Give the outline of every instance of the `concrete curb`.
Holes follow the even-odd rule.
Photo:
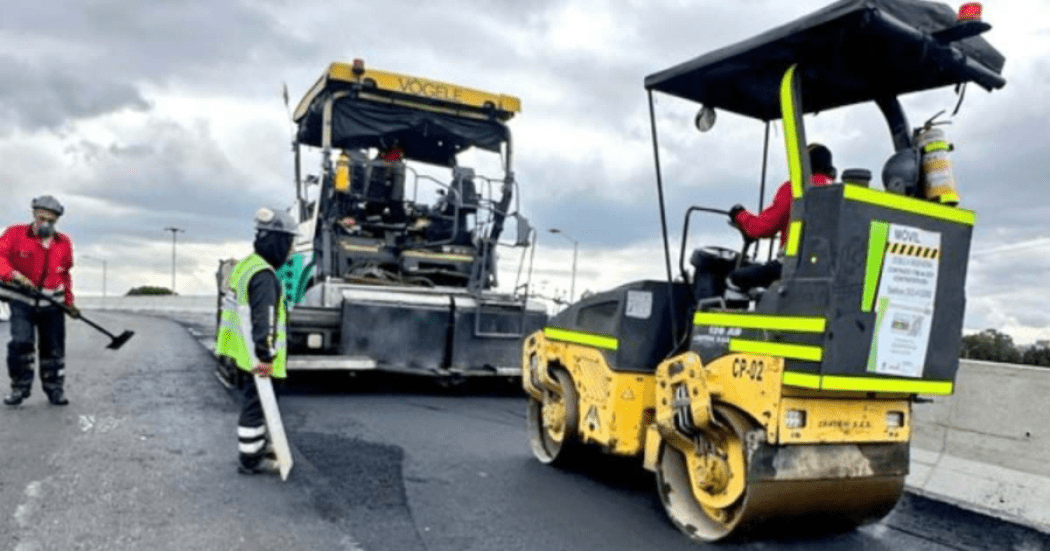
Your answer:
[[[1026,366],[962,360],[957,377],[955,395],[914,405],[910,473],[905,482],[908,491],[1050,534],[1050,408],[1041,407],[1050,392],[1050,369]]]
[[[911,450],[911,464],[910,473],[906,479],[906,491],[918,495],[1050,534],[1050,478],[1044,477],[918,448],[913,446]]]

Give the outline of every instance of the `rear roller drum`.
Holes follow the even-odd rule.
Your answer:
[[[708,438],[701,441],[696,450],[685,452],[662,442],[656,470],[657,488],[666,512],[676,526],[694,540],[706,542],[716,541],[760,524],[775,529],[777,525],[791,529],[810,527],[838,531],[880,519],[892,509],[903,491],[904,476],[876,476],[807,480],[765,480],[749,483],[746,459],[746,435],[757,427],[742,414],[732,409],[715,406],[715,418],[720,422],[708,431]]]
[[[558,383],[558,388],[555,392],[545,388],[542,401],[529,398],[527,417],[527,428],[533,453],[544,464],[556,464],[563,463],[574,454],[574,450],[579,446],[578,427],[578,398],[570,375],[564,370],[552,370],[552,376]]]

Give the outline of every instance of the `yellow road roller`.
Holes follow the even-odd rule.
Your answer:
[[[966,271],[975,216],[955,186],[950,157],[952,146],[935,117],[914,129],[908,124],[899,95],[955,86],[960,106],[968,83],[992,92],[1006,85],[1001,73],[1004,57],[979,35],[990,28],[974,3],[957,10],[940,3],[909,0],[842,0],[793,22],[647,76],[667,281],[638,281],[588,296],[568,307],[523,341],[523,386],[529,397],[527,427],[534,455],[544,463],[562,463],[587,445],[615,455],[636,457],[655,474],[657,491],[672,523],[695,541],[716,541],[766,522],[805,518],[841,528],[878,520],[900,499],[909,465],[912,404],[923,395],[949,395],[953,392],[964,311]],[[706,246],[685,257],[690,215],[718,210],[695,206],[686,209],[677,275],[672,270],[653,96],[658,92],[700,104],[694,123],[702,131],[710,130],[720,109],[766,124],[762,181],[763,195],[770,124],[780,119],[784,134],[791,195],[788,234],[777,255],[782,268],[778,278],[763,287],[744,289],[727,284],[727,276],[758,263],[747,239],[741,251]],[[813,186],[803,116],[867,102],[875,102],[888,123],[891,147],[882,170],[882,190],[871,184],[871,169],[850,169],[827,185]]]

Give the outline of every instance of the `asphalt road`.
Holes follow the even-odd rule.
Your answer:
[[[285,484],[275,477],[238,475],[235,471],[236,402],[212,377],[213,361],[198,341],[210,337],[213,317],[201,314],[175,314],[179,324],[161,317],[89,311],[89,315],[115,332],[133,328],[137,335],[119,352],[103,349],[109,340],[82,324],[70,325],[67,393],[73,404],[64,408],[48,405],[38,387],[25,405],[0,411],[0,549],[30,550],[105,549],[388,550],[405,551],[714,549],[795,550],[922,550],[993,549],[1032,551],[1050,548],[1050,536],[909,495],[884,522],[843,534],[821,534],[810,527],[796,535],[758,534],[746,540],[713,546],[691,544],[666,520],[655,493],[652,476],[633,462],[595,456],[568,470],[543,466],[531,457],[524,432],[524,399],[514,386],[503,381],[448,390],[418,379],[333,376],[302,376],[284,389],[280,403],[297,465]]]

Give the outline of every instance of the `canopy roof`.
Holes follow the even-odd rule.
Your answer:
[[[784,73],[791,64],[799,64],[804,112],[811,113],[865,101],[973,81],[988,91],[1006,85],[1001,73],[1005,58],[982,38],[973,37],[953,42],[933,34],[956,24],[956,13],[945,4],[920,0],[840,0],[816,12],[747,40],[709,53],[646,77],[645,87],[713,107],[764,120],[780,118],[778,87]]]
[[[324,105],[332,98],[331,147],[343,149],[385,148],[398,142],[408,159],[445,166],[454,166],[456,154],[473,146],[498,152],[502,144],[510,139],[510,133],[504,122],[520,110],[520,101],[512,96],[490,93],[441,82],[374,70],[355,72],[350,64],[333,63],[300,102],[293,117],[298,127],[297,138],[300,144],[323,147]]]

